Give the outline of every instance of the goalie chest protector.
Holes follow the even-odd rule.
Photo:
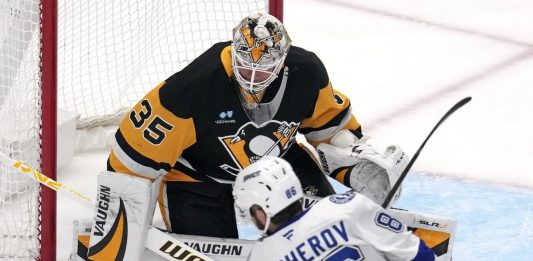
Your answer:
[[[294,142],[297,131],[304,134],[321,128],[335,127],[349,112],[349,101],[333,94],[327,73],[322,63],[315,54],[295,46],[291,47],[284,64],[290,68],[285,91],[278,110],[272,119],[260,125],[250,121],[239,99],[238,89],[232,75],[230,42],[223,42],[214,45],[185,68],[173,75],[150,92],[134,107],[129,116],[124,119],[116,136],[118,146],[131,161],[155,170],[169,172],[164,180],[192,181],[199,180],[233,181],[239,171],[264,155],[281,156],[290,161],[294,154],[289,149]],[[283,69],[279,76],[266,90],[262,102],[268,102],[276,95],[283,77]],[[108,167],[113,170],[129,164],[123,160],[118,161],[111,155]],[[314,118],[318,111],[325,111],[328,106],[329,119],[319,123]],[[321,101],[324,95],[337,107],[332,109],[330,104]]]

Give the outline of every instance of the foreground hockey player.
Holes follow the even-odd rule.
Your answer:
[[[126,230],[128,239],[134,232],[130,226],[138,227],[149,224],[157,201],[167,229],[175,233],[230,238],[238,238],[231,186],[238,172],[265,155],[282,157],[291,163],[307,194],[323,197],[334,193],[317,161],[306,148],[295,142],[297,133],[303,134],[309,143],[318,148],[324,172],[357,191],[364,193],[378,202],[382,201],[408,160],[404,153],[396,146],[389,147],[382,155],[364,142],[361,126],[352,114],[350,102],[346,96],[333,89],[325,68],[319,58],[313,53],[291,45],[291,40],[281,22],[272,16],[264,14],[246,16],[233,30],[233,41],[217,43],[184,68],[160,84],[139,101],[121,123],[107,163],[108,172],[99,177],[99,196],[93,230],[90,241],[91,253],[95,255],[109,248],[117,249],[124,246],[111,240],[113,234]],[[119,222],[117,213],[127,213],[130,208],[138,211]],[[143,229],[138,229],[137,242],[143,242]],[[125,225],[123,230],[114,229],[114,223]],[[129,188],[127,183],[135,183],[135,189]],[[134,194],[142,194],[142,197],[127,197]]]
[[[303,192],[299,181],[288,162],[280,158],[267,156],[247,167],[237,176],[233,192],[237,212],[241,217],[253,222],[258,229],[262,230],[264,237],[254,247],[248,259],[253,261],[270,260],[423,260],[436,260],[434,252],[426,246],[424,242],[407,230],[403,224],[389,215],[378,205],[363,195],[354,192],[332,195],[320,201],[304,212],[301,203]]]

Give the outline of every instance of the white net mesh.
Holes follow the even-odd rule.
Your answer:
[[[267,0],[118,0],[106,1],[58,0],[58,108],[80,114],[79,129],[115,124],[132,105],[157,84],[181,69],[215,42],[230,40],[232,28],[244,17],[251,13],[268,11]],[[0,151],[37,169],[40,165],[40,54],[40,0],[0,0]],[[35,259],[39,254],[39,186],[34,182],[18,175],[7,166],[0,167],[0,259]]]
[[[40,17],[39,2],[30,0],[5,0],[0,2],[0,151],[15,159],[26,162],[35,168],[39,168],[40,142],[39,138],[40,126],[40,83],[39,79],[40,65],[40,36],[39,31]],[[31,180],[16,173],[11,166],[2,165],[0,167],[0,257],[12,259],[25,258],[35,258],[38,254],[39,245],[38,220],[39,206],[38,201],[39,185]]]
[[[143,0],[139,1],[61,1],[59,8],[59,61],[60,83],[59,102],[60,108],[81,113],[78,129],[107,124],[130,107],[152,88],[165,79],[182,68],[217,41],[230,40],[231,30],[244,16],[254,12],[266,12],[267,5],[265,1],[233,0],[216,1],[194,0],[185,1],[159,0]]]

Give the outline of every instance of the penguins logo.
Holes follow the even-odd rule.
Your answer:
[[[240,45],[237,49],[239,52],[246,53],[255,64],[264,57],[266,58],[271,56],[273,51],[274,52],[282,53],[277,44],[281,41],[283,33],[270,22],[263,24],[259,21],[251,19],[242,23],[240,30],[241,34],[247,45]]]
[[[230,174],[235,175],[242,169],[266,155],[277,156],[282,156],[294,141],[296,132],[300,123],[291,123],[275,121],[270,121],[258,127],[255,123],[250,122],[240,127],[236,134],[223,137],[218,137],[234,161],[237,167],[226,164],[219,166]]]

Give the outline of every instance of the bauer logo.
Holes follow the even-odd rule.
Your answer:
[[[243,178],[243,182],[246,182],[248,180],[259,176],[260,171],[257,171],[253,172],[249,174],[244,176]]]

